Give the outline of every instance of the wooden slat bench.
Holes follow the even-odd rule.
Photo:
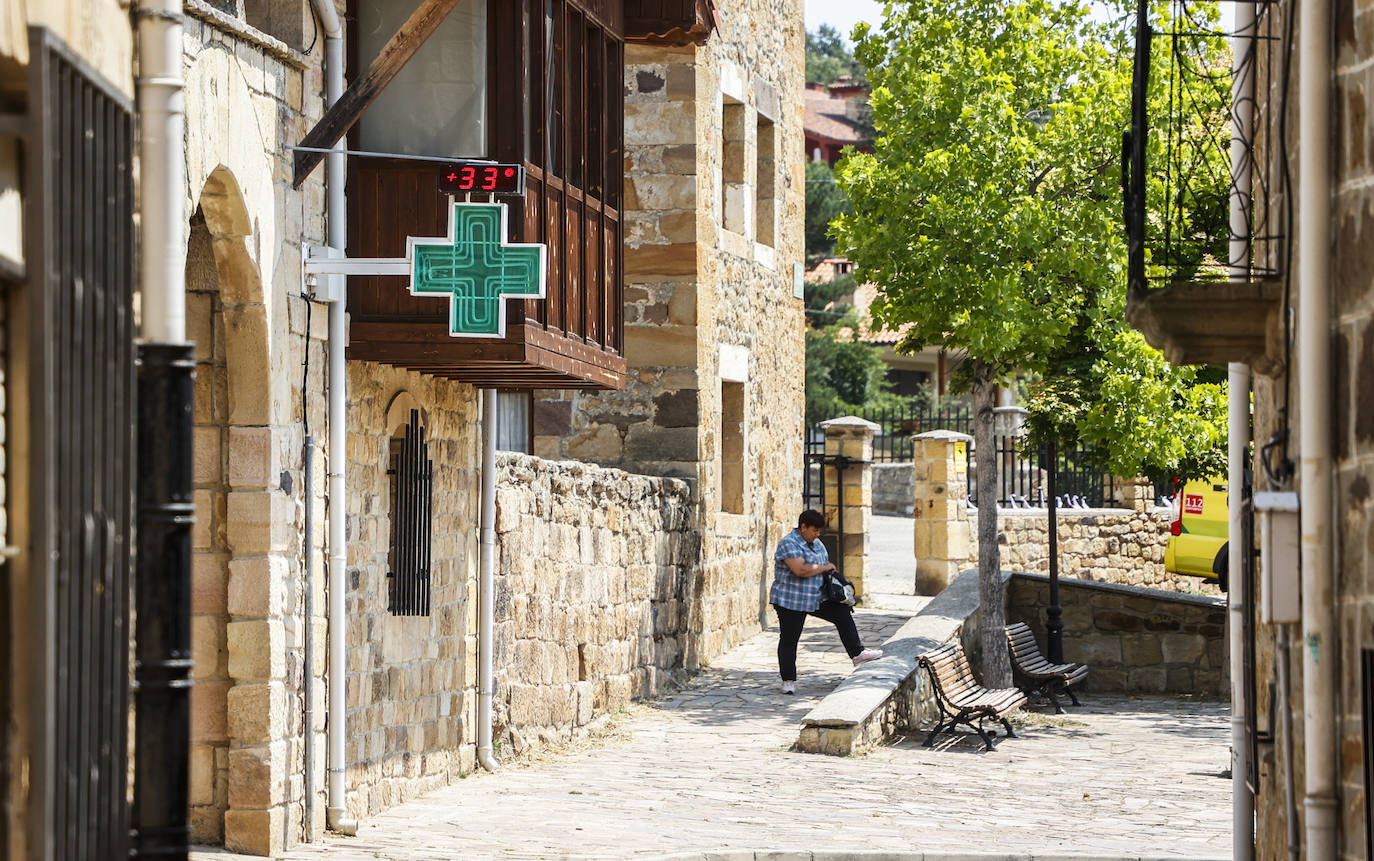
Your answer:
[[[952,642],[918,656],[918,662],[928,670],[940,714],[940,720],[927,736],[923,745],[931,746],[939,732],[947,730],[952,732],[960,724],[967,726],[979,735],[988,750],[992,750],[995,730],[990,731],[983,726],[985,721],[995,719],[1002,723],[1008,737],[1016,737],[1006,715],[1027,701],[1025,694],[1017,688],[989,689],[979,684],[974,677],[961,644]]]
[[[1088,675],[1088,666],[1078,663],[1052,664],[1041,654],[1031,629],[1025,622],[1018,622],[1005,628],[1014,671],[1022,680],[1020,687],[1027,694],[1038,692],[1046,696],[1054,707],[1057,714],[1065,713],[1056,695],[1060,691],[1067,693],[1075,707],[1080,704],[1071,686],[1083,680]]]

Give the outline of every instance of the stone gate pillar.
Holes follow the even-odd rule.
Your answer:
[[[825,460],[823,468],[824,511],[831,529],[837,533],[838,563],[860,598],[864,596],[869,550],[869,536],[872,518],[872,464],[873,439],[879,425],[851,415],[821,422],[825,437]]]
[[[972,436],[947,430],[938,430],[913,436],[914,500],[914,549],[916,560],[915,592],[919,595],[937,595],[970,561],[970,526],[968,506],[967,458]]]

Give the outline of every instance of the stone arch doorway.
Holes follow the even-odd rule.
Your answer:
[[[254,226],[233,172],[220,165],[206,179],[189,225],[186,265],[188,338],[196,343],[196,383],[194,405],[194,496],[197,520],[193,535],[192,594],[193,672],[189,802],[193,841],[260,849],[259,829],[238,808],[270,808],[269,799],[253,797],[254,776],[272,756],[259,748],[270,747],[271,722],[254,703],[271,700],[272,668],[281,662],[270,658],[282,638],[259,638],[271,615],[280,630],[280,599],[273,600],[282,578],[274,578],[270,528],[249,513],[267,499],[269,515],[274,488],[268,329],[262,278],[249,250]]]

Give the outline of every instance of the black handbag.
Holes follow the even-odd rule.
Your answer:
[[[830,570],[822,574],[821,591],[822,602],[827,603],[831,602],[853,607],[857,601],[853,585],[837,571]]]

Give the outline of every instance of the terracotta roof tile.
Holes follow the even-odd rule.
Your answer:
[[[832,96],[823,90],[806,89],[805,94],[805,110],[803,126],[806,133],[845,144],[860,144],[866,142],[863,129],[860,125],[847,117],[846,108],[849,100]]]

